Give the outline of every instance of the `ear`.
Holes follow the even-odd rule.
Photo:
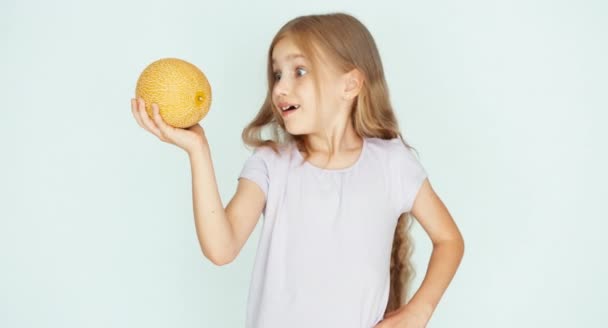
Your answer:
[[[356,68],[355,68],[345,74],[344,75],[344,84],[343,99],[348,100],[354,99],[359,93],[363,85],[364,77],[362,73]]]

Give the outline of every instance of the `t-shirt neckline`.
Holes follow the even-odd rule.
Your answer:
[[[312,169],[319,171],[330,173],[346,172],[352,170],[358,166],[360,162],[362,162],[364,156],[366,152],[367,146],[367,138],[363,136],[362,148],[360,152],[359,156],[355,162],[351,165],[347,167],[343,168],[335,169],[328,169],[319,167],[309,162],[308,160],[304,161],[304,165]],[[295,143],[294,142],[293,148],[300,161],[304,159],[302,155],[299,151]]]

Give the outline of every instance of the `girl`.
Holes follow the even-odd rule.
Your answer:
[[[192,171],[193,203],[197,236],[204,255],[217,265],[227,264],[237,256],[263,213],[264,219],[249,295],[246,322],[247,328],[323,327],[404,328],[425,327],[461,261],[465,243],[450,214],[431,186],[426,172],[401,136],[391,104],[380,58],[373,38],[361,22],[348,14],[299,16],[282,27],[272,41],[268,53],[268,92],[264,103],[255,118],[243,131],[243,141],[256,149],[243,166],[235,195],[224,209],[219,195],[207,139],[199,123],[187,129],[172,128],[160,117],[157,104],[152,104],[153,117],[147,116],[143,100],[132,99],[132,110],[138,124],[165,142],[174,144],[188,152]],[[413,272],[410,262],[412,245],[409,235],[411,216],[416,218],[433,242],[433,251],[425,278],[415,295],[406,303],[406,294]],[[272,134],[268,139],[261,136],[264,132]]]

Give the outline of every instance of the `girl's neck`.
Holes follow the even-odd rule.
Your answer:
[[[310,134],[305,136],[311,153],[317,153],[327,155],[337,155],[341,153],[347,153],[358,150],[362,147],[363,142],[363,138],[357,134],[351,124],[348,124],[346,129],[335,129],[317,133]]]

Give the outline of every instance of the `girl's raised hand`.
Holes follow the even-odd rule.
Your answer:
[[[207,140],[203,129],[199,123],[186,129],[173,127],[167,124],[162,118],[159,113],[159,109],[157,104],[152,104],[152,109],[153,115],[151,119],[145,109],[145,103],[143,99],[131,99],[132,112],[135,119],[140,126],[158,137],[161,141],[173,144],[189,153],[195,150],[207,145]]]

